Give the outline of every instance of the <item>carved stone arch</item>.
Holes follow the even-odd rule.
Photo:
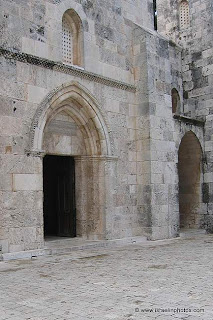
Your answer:
[[[66,110],[75,119],[77,123],[86,134],[90,145],[90,155],[113,156],[115,148],[110,128],[105,115],[102,113],[100,105],[94,96],[84,87],[77,82],[71,82],[60,86],[53,90],[42,102],[37,109],[32,122],[30,130],[29,152],[42,152],[43,135],[45,127],[54,116],[62,110]]]
[[[60,22],[61,21],[64,14],[67,10],[71,9],[75,11],[80,18],[82,22],[87,21],[87,17],[82,7],[83,6],[78,3],[75,2],[77,1],[71,0],[66,0],[61,3],[57,5],[57,14],[56,12],[57,18]]]
[[[60,158],[62,156],[66,156],[73,160],[75,174],[74,178],[75,182],[74,203],[76,204],[75,209],[75,215],[76,235],[82,237],[90,239],[104,239],[111,231],[107,225],[108,217],[108,209],[112,202],[111,196],[107,193],[113,183],[117,157],[113,157],[114,153],[114,145],[110,129],[105,116],[102,112],[100,104],[88,90],[77,82],[72,81],[58,87],[49,94],[38,107],[34,116],[30,130],[29,155],[35,156],[42,155],[48,155],[43,159],[53,156]],[[67,129],[68,124],[72,126],[74,134],[69,136]],[[43,171],[42,176],[45,181],[47,181],[46,171]]]
[[[203,134],[202,130],[198,131],[196,131],[196,127],[192,128],[189,128],[185,127],[185,131],[184,129],[179,136],[178,140],[177,141],[177,145],[178,149],[179,149],[181,142],[185,136],[190,134],[193,135],[198,142],[200,146],[202,154],[203,156],[203,151],[204,147],[202,139],[202,134]]]
[[[176,87],[172,87],[171,91],[172,105],[172,112],[173,114],[177,114],[181,112],[181,105],[180,96],[179,92]]]

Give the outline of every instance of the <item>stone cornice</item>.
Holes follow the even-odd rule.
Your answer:
[[[78,161],[82,162],[83,161],[118,161],[118,157],[114,156],[104,155],[93,155],[89,156],[85,155],[86,156],[74,156],[75,160]]]
[[[191,118],[181,115],[174,114],[173,117],[175,119],[181,121],[179,122],[184,122],[184,123],[203,127],[205,124],[205,120],[200,118]]]
[[[46,154],[47,153],[43,150],[25,150],[25,154],[28,156],[43,158]]]
[[[64,154],[64,156],[70,156],[74,157],[76,161],[81,161],[79,162],[86,161],[117,161],[118,159],[119,158],[115,156],[103,155],[89,155],[91,156],[85,155],[80,156],[78,155],[70,155]],[[25,152],[27,156],[43,158],[43,157],[48,154],[43,150],[25,150]]]
[[[56,71],[69,74],[83,78],[92,81],[123,90],[132,92],[136,92],[136,87],[133,85],[106,77],[90,72],[78,67],[66,65],[62,63],[32,55],[18,51],[15,51],[1,47],[0,48],[0,56],[3,56],[7,59],[13,59],[17,61],[26,63],[39,66]]]

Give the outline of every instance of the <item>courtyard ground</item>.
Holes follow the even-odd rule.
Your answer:
[[[146,242],[138,244],[133,244],[120,247],[81,250],[67,254],[37,258],[29,260],[6,261],[0,262],[0,320],[85,320],[89,319],[102,320],[116,319],[117,320],[163,319],[213,320],[213,235],[201,235],[191,237],[172,240]]]

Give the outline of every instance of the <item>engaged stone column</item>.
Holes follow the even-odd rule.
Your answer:
[[[113,177],[115,172],[112,168],[114,163],[116,163],[116,158],[104,156],[80,156],[75,158],[76,193],[76,213],[77,235],[87,239],[105,239],[107,234],[110,238],[110,217],[113,213],[112,197]]]

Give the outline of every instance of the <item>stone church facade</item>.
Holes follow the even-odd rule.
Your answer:
[[[92,240],[112,239],[139,236],[145,236],[152,240],[177,237],[182,227],[212,231],[213,146],[212,137],[213,93],[213,60],[212,9],[211,0],[199,0],[179,1],[157,0],[157,21],[152,0],[35,0],[0,0],[0,191],[0,243],[3,253],[42,249],[45,237],[79,237]]]

